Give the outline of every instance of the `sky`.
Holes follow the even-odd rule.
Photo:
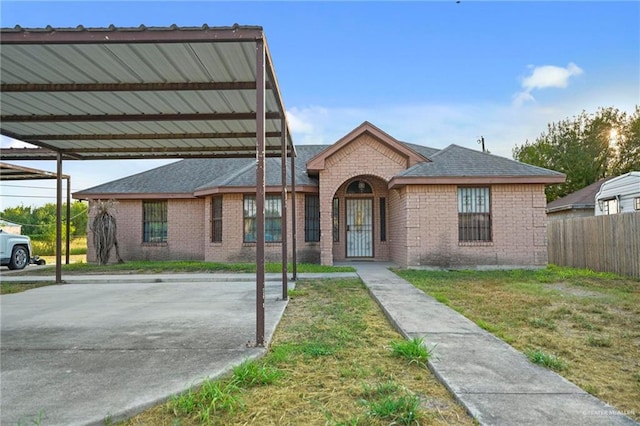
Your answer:
[[[367,120],[399,140],[442,149],[451,144],[481,150],[478,140],[483,137],[489,152],[511,159],[513,147],[538,138],[551,123],[574,117],[584,110],[593,114],[599,107],[615,107],[630,113],[640,102],[640,2],[634,1],[493,1],[465,0],[390,2],[316,2],[128,1],[41,2],[1,0],[0,5],[1,27],[51,27],[164,26],[203,26],[259,25],[264,28],[295,144],[331,144]],[[71,191],[78,191],[162,165],[166,160],[126,160],[114,161],[66,161],[62,172],[71,175]],[[55,181],[3,182],[0,194],[0,211],[17,205],[36,206],[55,201]],[[28,167],[56,171],[55,161],[13,162]],[[1,147],[25,145],[2,136]]]

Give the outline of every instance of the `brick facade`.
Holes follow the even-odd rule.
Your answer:
[[[525,179],[493,178],[483,185],[474,178],[408,180],[396,184],[392,180],[413,165],[426,165],[429,160],[387,135],[366,124],[359,129],[313,157],[306,163],[308,175],[317,179],[317,186],[307,183],[296,196],[297,226],[297,261],[328,264],[349,259],[347,248],[346,208],[349,199],[372,199],[372,260],[391,261],[401,266],[460,267],[493,266],[543,266],[547,263],[544,179],[539,179],[537,183],[527,183]],[[212,195],[203,195],[198,198],[169,198],[167,243],[143,244],[143,200],[120,200],[115,209],[121,255],[124,260],[199,260],[225,262],[253,262],[256,258],[256,243],[244,242],[243,193],[226,190],[218,195],[222,197],[222,242],[212,242]],[[468,185],[490,187],[491,241],[460,242],[458,232],[458,187]],[[305,242],[305,194],[318,194],[320,203],[320,242]],[[281,243],[266,243],[265,256],[267,261],[281,261]],[[288,259],[292,258],[292,201],[290,193],[287,198],[288,226]],[[354,181],[365,181],[372,189],[372,193],[347,193],[347,187]],[[339,238],[334,242],[333,229],[333,198],[339,201]],[[382,227],[380,209],[382,198],[386,201],[385,241],[381,237]],[[95,261],[92,236],[89,231],[88,261]],[[462,168],[474,168],[468,161]],[[89,224],[94,216],[91,209]]]

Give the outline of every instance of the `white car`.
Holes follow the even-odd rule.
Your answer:
[[[10,234],[0,230],[0,266],[8,266],[9,269],[16,270],[23,269],[31,262],[32,248],[30,236]]]

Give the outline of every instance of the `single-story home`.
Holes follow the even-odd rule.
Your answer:
[[[611,176],[597,181],[581,189],[556,200],[549,202],[546,208],[548,220],[559,220],[583,217],[591,217],[595,215],[594,206],[595,208],[595,196],[600,189],[603,183],[611,179]]]
[[[319,262],[326,265],[349,259],[392,261],[401,266],[465,267],[470,266],[541,266],[547,263],[545,185],[565,182],[564,174],[455,145],[437,149],[400,141],[366,121],[331,145],[300,145],[296,147],[296,200],[287,195],[287,213],[295,201],[297,214],[297,259],[303,262]],[[91,201],[117,199],[115,213],[120,253],[125,260],[144,259],[187,259],[224,262],[251,261],[256,257],[256,161],[248,158],[212,158],[208,159],[187,159],[75,193],[73,198]],[[279,159],[269,158],[266,165],[265,231],[267,260],[279,261],[281,257],[281,164]],[[88,261],[96,260],[90,231]]]

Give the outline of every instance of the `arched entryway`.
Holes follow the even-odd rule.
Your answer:
[[[387,242],[388,232],[387,228],[388,188],[385,180],[375,176],[367,175],[360,175],[343,182],[334,195],[333,204],[333,261],[340,261],[354,259],[366,259],[389,260],[389,252]]]

